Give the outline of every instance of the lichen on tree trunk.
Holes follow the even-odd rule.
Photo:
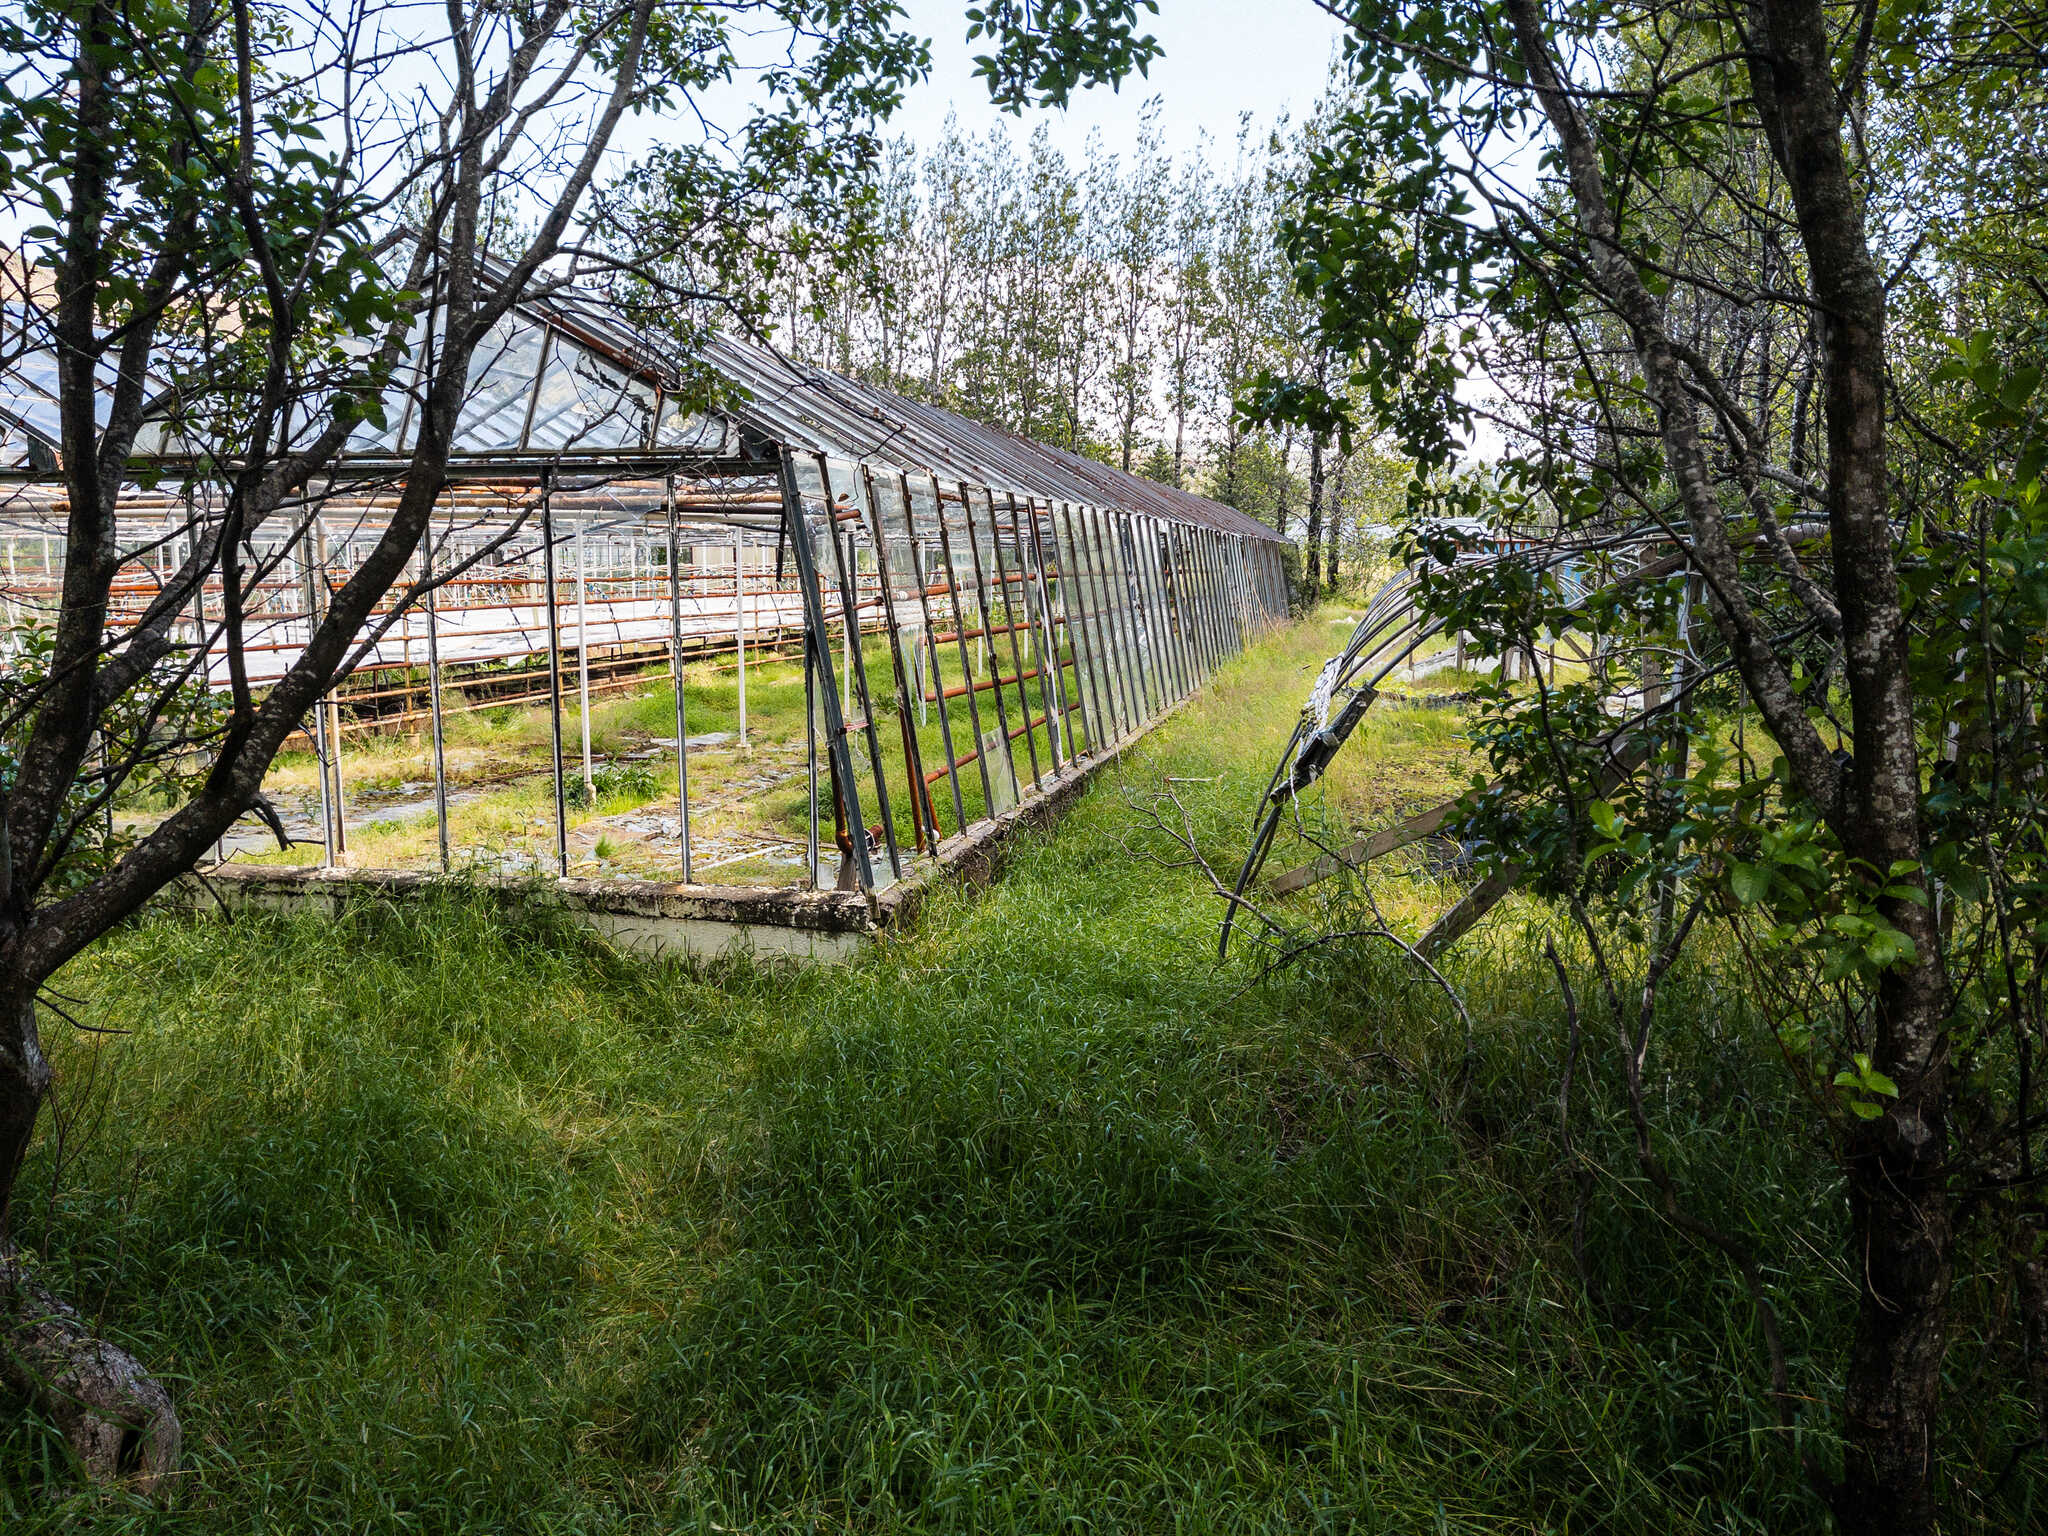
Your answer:
[[[126,1483],[149,1497],[166,1495],[179,1463],[181,1427],[169,1394],[130,1353],[96,1336],[76,1311],[39,1281],[31,1261],[13,1245],[0,1240],[0,1381],[41,1410],[58,1426],[90,1480],[103,1484]]]
[[[167,1492],[179,1461],[180,1425],[169,1394],[130,1353],[98,1337],[85,1320],[39,1279],[32,1260],[5,1234],[12,1193],[52,1079],[41,1048],[32,1001],[0,1010],[0,1171],[0,1382],[48,1416],[60,1429],[89,1479],[103,1484],[124,1483],[151,1497]]]

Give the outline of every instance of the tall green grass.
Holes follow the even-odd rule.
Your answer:
[[[1381,945],[1328,946],[1263,979],[1250,956],[1213,963],[1216,906],[1191,870],[1164,867],[1137,814],[1169,774],[1203,848],[1230,859],[1325,633],[1293,630],[1238,663],[1052,833],[1025,842],[995,889],[941,893],[918,927],[843,970],[644,964],[554,920],[446,895],[401,907],[365,900],[338,919],[159,917],[123,933],[59,979],[89,1022],[134,1033],[56,1037],[72,1134],[40,1143],[24,1182],[19,1228],[77,1302],[172,1381],[187,1428],[187,1486],[164,1512],[76,1491],[51,1430],[25,1415],[0,1428],[0,1526],[11,1532],[781,1532],[1782,1531],[1822,1523],[1774,1435],[1755,1316],[1735,1277],[1649,1209],[1590,1042],[1574,1135],[1594,1182],[1583,1278],[1568,1242],[1577,1185],[1556,1127],[1563,1023],[1538,944],[1545,914],[1515,906],[1455,954],[1475,1037]],[[1823,1454],[1846,1314],[1839,1200],[1742,999],[1702,966],[1675,985],[1656,1105],[1666,1154],[1700,1211],[1757,1237]],[[1333,818],[1441,779],[1442,716],[1414,716],[1334,788]],[[2030,1468],[1985,1501],[1989,1480],[1950,1497],[1959,1526],[2021,1530],[2042,1511]],[[1951,1437],[1999,1445],[2010,1408],[1996,1389],[1958,1403]]]

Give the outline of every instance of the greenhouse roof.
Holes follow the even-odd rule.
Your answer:
[[[728,388],[728,405],[710,413],[683,409],[678,393],[685,377],[676,342],[637,330],[604,297],[569,286],[525,298],[494,325],[475,352],[449,467],[452,478],[537,479],[544,472],[721,476],[771,473],[780,448],[1047,501],[1120,508],[1256,539],[1280,541],[1273,529],[1228,506],[863,383],[791,361],[768,346],[724,334],[710,337],[694,358]],[[17,346],[0,359],[0,472],[17,479],[54,479],[60,443],[54,348],[30,336],[39,327],[16,286],[2,324]],[[422,316],[387,398],[383,425],[362,427],[336,466],[343,477],[385,477],[404,470],[416,429],[415,387],[429,324]],[[163,462],[189,459],[161,426],[138,456]]]

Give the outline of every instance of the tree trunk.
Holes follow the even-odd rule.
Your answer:
[[[1854,1250],[1861,1260],[1863,1280],[1845,1385],[1847,1456],[1835,1510],[1845,1532],[1861,1536],[1917,1536],[1935,1530],[1936,1516],[1930,1473],[1946,1336],[1946,1303],[1952,1280],[1951,1229],[1944,1158],[1945,1128],[1936,1117],[1938,1098],[1923,1082],[1919,1100],[1858,1128],[1847,1163]]]
[[[1666,461],[1691,526],[1694,559],[1712,584],[1712,609],[1751,695],[1790,766],[1796,792],[1821,810],[1847,855],[1887,884],[1925,864],[1920,828],[1920,777],[1909,656],[1886,501],[1885,289],[1865,232],[1865,209],[1846,156],[1832,40],[1822,0],[1750,0],[1747,61],[1760,120],[1790,189],[1815,302],[1824,403],[1827,503],[1855,750],[1845,773],[1816,731],[1743,591],[1710,477],[1686,373],[1666,331],[1664,310],[1635,268],[1607,197],[1595,131],[1559,75],[1535,0],[1505,0],[1532,83],[1559,138],[1595,273],[1631,330],[1646,384],[1658,408]],[[1900,1090],[1881,1115],[1851,1132],[1845,1160],[1860,1303],[1844,1388],[1847,1452],[1834,1509],[1849,1536],[1927,1536],[1936,1524],[1930,1467],[1953,1261],[1946,1167],[1947,977],[1930,906],[1885,896],[1878,910],[1913,942],[1915,958],[1885,971],[1877,987],[1871,1058]]]
[[[4,1348],[0,1348],[0,1380],[55,1421],[90,1480],[102,1484],[126,1483],[147,1497],[167,1494],[179,1463],[181,1428],[169,1394],[129,1353],[96,1337],[75,1310],[38,1282],[28,1259],[6,1240],[0,1238],[0,1329],[4,1329]]]
[[[1291,425],[1283,435],[1279,460],[1275,518],[1276,531],[1284,537],[1287,529],[1289,481],[1292,449],[1294,444],[1294,431]]]
[[[0,1040],[0,1382],[55,1421],[88,1477],[98,1483],[127,1482],[148,1496],[167,1492],[179,1459],[180,1425],[168,1393],[125,1351],[96,1337],[75,1310],[39,1283],[28,1260],[6,1235],[5,1215],[52,1076],[41,1050],[32,1000],[21,999],[0,1015],[11,1021]]]
[[[1321,595],[1321,565],[1320,561],[1324,508],[1324,470],[1325,440],[1319,433],[1311,437],[1307,519],[1305,577],[1307,598],[1314,603]]]
[[[1185,489],[1185,438],[1186,412],[1177,395],[1175,409],[1175,425],[1173,451],[1173,485],[1175,489]],[[1184,385],[1180,390],[1184,394]]]
[[[1324,577],[1328,589],[1334,596],[1339,582],[1340,556],[1340,530],[1343,514],[1345,486],[1350,459],[1340,450],[1336,471],[1331,480],[1328,493],[1328,505],[1325,512],[1325,544]]]
[[[1868,245],[1863,204],[1847,160],[1828,20],[1820,0],[1758,0],[1750,19],[1763,45],[1753,50],[1750,69],[1762,117],[1786,176],[1805,246],[1818,326],[1829,517],[1854,739],[1842,820],[1844,850],[1888,880],[1894,868],[1923,868],[1919,750],[1886,482],[1885,283]],[[1931,1465],[1952,1270],[1952,1223],[1946,1174],[1947,979],[1931,906],[1883,898],[1879,910],[1915,944],[1915,960],[1885,972],[1878,989],[1872,1057],[1900,1089],[1883,1114],[1852,1132],[1847,1161],[1855,1264],[1862,1284],[1845,1388],[1847,1456],[1836,1512],[1846,1532],[1921,1536],[1936,1527]]]
[[[52,1080],[51,1068],[43,1054],[32,1001],[25,1000],[12,1007],[0,1008],[0,1242],[8,1231],[12,1192]]]

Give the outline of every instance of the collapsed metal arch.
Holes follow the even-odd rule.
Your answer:
[[[1219,956],[1226,955],[1236,920],[1270,856],[1284,817],[1301,792],[1320,779],[1382,692],[1385,681],[1446,630],[1445,622],[1420,610],[1415,601],[1420,566],[1411,564],[1375,591],[1344,649],[1324,664],[1259,803],[1252,842],[1238,875],[1219,932]],[[1543,573],[1562,573],[1593,557],[1628,556],[1627,568],[1594,585],[1579,580],[1567,606],[1581,609],[1594,597],[1690,570],[1690,553],[1663,530],[1544,543],[1521,540],[1493,541],[1493,548],[1464,550],[1452,562],[1460,568],[1518,562]],[[1619,715],[1607,739],[1600,781],[1611,790],[1649,757],[1653,721],[1671,711],[1688,691],[1730,664],[1714,666],[1695,665],[1667,688],[1623,688],[1610,695]],[[1276,896],[1287,895],[1436,833],[1450,820],[1459,800],[1453,798],[1272,878],[1267,887]],[[1446,949],[1519,882],[1512,867],[1484,879],[1435,922],[1413,948],[1426,960]],[[1812,543],[1826,537],[1826,524],[1809,522],[1782,530],[1788,547]],[[1594,658],[1559,633],[1557,643],[1580,653],[1573,659],[1591,664]],[[1742,546],[1762,541],[1761,533],[1736,540]]]

